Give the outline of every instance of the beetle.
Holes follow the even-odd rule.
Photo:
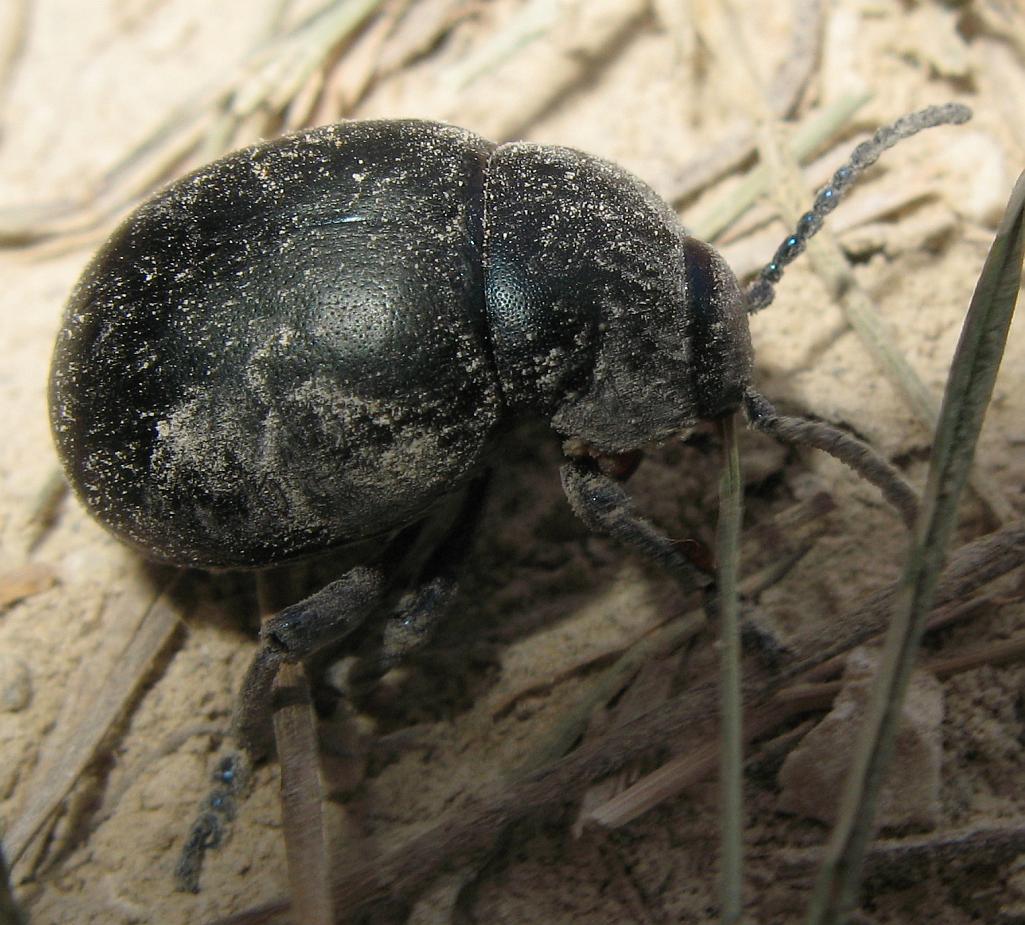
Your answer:
[[[203,568],[261,568],[375,537],[392,537],[426,517],[454,492],[468,489],[462,515],[427,566],[418,587],[386,621],[383,663],[421,644],[454,588],[454,564],[464,549],[484,478],[513,422],[528,415],[545,419],[565,444],[563,484],[571,506],[589,527],[610,535],[694,584],[708,584],[667,537],[634,512],[622,484],[640,449],[744,409],[755,426],[781,434],[778,415],[751,387],[753,355],[747,315],[771,302],[774,285],[861,171],[894,142],[933,124],[965,121],[967,109],[951,104],[918,112],[877,133],[835,175],[747,293],[715,248],[687,234],[675,214],[647,185],[614,164],[569,148],[521,143],[496,145],[460,127],[415,120],[349,122],[306,131],[236,152],[173,183],[130,215],[90,262],[69,300],[51,365],[49,402],[53,436],[68,479],[86,509],[105,527],[152,558]],[[244,684],[236,733],[249,753],[263,753],[269,688],[281,662],[301,659],[352,631],[378,606],[386,579],[378,570],[360,567],[264,624],[262,647]],[[859,449],[849,461],[894,496],[906,491],[898,476],[860,443],[833,433],[832,443]]]

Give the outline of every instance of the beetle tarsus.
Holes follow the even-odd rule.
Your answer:
[[[219,761],[213,777],[217,785],[205,799],[200,813],[194,822],[184,845],[175,868],[175,882],[177,891],[199,893],[199,880],[206,851],[219,846],[226,836],[228,828],[225,824],[234,818],[239,799],[245,794],[251,779],[249,760],[242,753],[232,753]]]

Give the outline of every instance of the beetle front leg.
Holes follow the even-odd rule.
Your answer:
[[[635,511],[632,500],[622,485],[609,476],[591,468],[585,462],[575,461],[561,466],[562,485],[572,509],[591,530],[609,536],[663,568],[691,591],[711,586],[711,579],[696,569],[677,549],[673,541],[650,522]]]

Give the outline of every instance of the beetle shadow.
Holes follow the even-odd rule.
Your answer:
[[[504,651],[531,636],[571,622],[608,596],[613,585],[624,580],[622,565],[628,559],[637,566],[628,577],[648,605],[670,616],[692,600],[667,574],[589,529],[573,514],[562,488],[559,469],[564,459],[559,441],[544,423],[520,425],[503,444],[477,535],[464,570],[459,590],[430,644],[406,660],[400,693],[386,689],[359,704],[373,713],[382,732],[451,719],[477,705],[501,679]],[[676,538],[710,542],[715,530],[718,463],[718,445],[700,435],[689,446],[677,441],[656,449],[627,486],[639,510]]]

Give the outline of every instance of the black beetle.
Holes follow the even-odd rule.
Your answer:
[[[840,169],[746,295],[717,251],[685,233],[674,212],[644,184],[612,163],[566,148],[517,143],[496,145],[455,126],[413,120],[353,122],[311,130],[239,151],[172,184],[133,213],[93,259],[71,297],[52,361],[50,416],[59,454],[76,494],[101,523],[148,555],[178,564],[208,567],[263,567],[375,536],[390,536],[427,515],[444,497],[480,480],[510,423],[527,414],[547,419],[571,455],[562,477],[571,505],[587,524],[634,547],[684,578],[707,584],[666,537],[634,513],[615,476],[629,473],[635,451],[746,407],[753,424],[781,434],[773,409],[751,390],[752,351],[746,314],[771,302],[773,285],[862,169],[893,143],[927,126],[968,118],[963,106],[927,108],[881,131]],[[265,624],[264,648],[247,677],[238,734],[246,748],[259,753],[259,720],[276,668],[345,635],[374,609],[383,585],[377,571],[360,568]],[[419,593],[406,598],[385,632],[385,657],[416,646],[452,587],[451,567],[480,496],[472,490],[445,552],[427,565]],[[851,463],[884,486],[894,473],[860,445]]]
[[[685,235],[674,213],[638,180],[607,162],[564,148],[522,144],[496,146],[459,128],[415,120],[333,125],[246,149],[187,176],[134,212],[93,260],[71,298],[52,366],[51,407],[54,435],[70,481],[96,519],[153,557],[203,567],[263,566],[398,528],[421,516],[480,467],[508,422],[519,413],[543,414],[558,432],[603,453],[621,453],[671,436],[738,407],[750,378],[751,350],[743,297],[731,271],[709,246]]]

